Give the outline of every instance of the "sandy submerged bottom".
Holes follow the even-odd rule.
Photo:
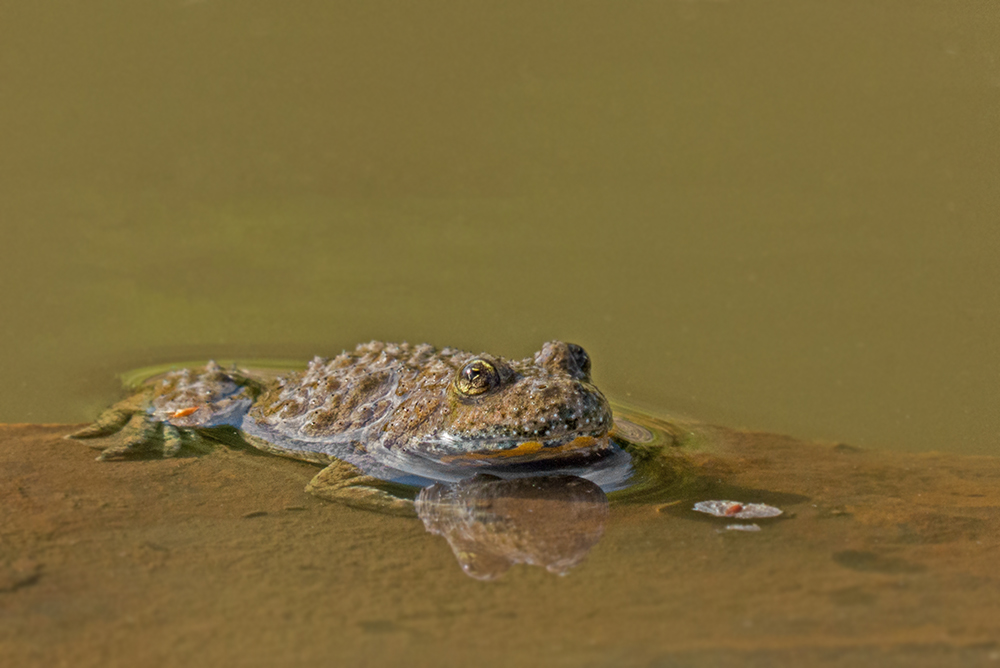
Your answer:
[[[376,515],[321,501],[302,492],[315,466],[260,454],[222,449],[201,457],[101,463],[86,446],[61,439],[73,426],[0,425],[0,666],[400,665],[413,666],[486,665],[647,666],[782,665],[879,666],[1000,665],[1000,460],[995,458],[871,453],[761,434],[715,430],[719,448],[693,460],[709,486],[703,497],[761,502],[783,508],[782,517],[759,521],[761,531],[725,531],[727,520],[690,511],[691,503],[613,505],[605,537],[566,578],[520,565],[495,582],[481,583],[462,574],[445,540],[425,532],[420,520]]]

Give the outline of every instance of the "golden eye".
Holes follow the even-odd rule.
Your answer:
[[[476,359],[465,365],[458,374],[455,380],[455,387],[458,392],[467,396],[475,396],[486,392],[500,385],[500,376],[493,364],[481,359]]]

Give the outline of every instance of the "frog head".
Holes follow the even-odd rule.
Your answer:
[[[589,357],[581,346],[554,340],[545,344],[534,356],[518,361],[509,361],[486,354],[473,357],[457,369],[447,390],[446,414],[433,435],[423,443],[425,452],[450,465],[465,464],[476,467],[494,467],[553,460],[561,461],[602,452],[610,447],[608,433],[613,424],[611,408],[605,397],[591,382]]]

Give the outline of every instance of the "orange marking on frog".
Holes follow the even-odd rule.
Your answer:
[[[574,450],[594,447],[598,440],[590,436],[580,436],[565,444],[558,446],[546,448],[538,441],[528,441],[510,449],[492,452],[476,452],[442,458],[442,462],[449,463],[456,460],[469,459],[477,460],[515,457],[540,453],[541,457],[546,457]]]

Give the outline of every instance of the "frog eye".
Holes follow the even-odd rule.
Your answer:
[[[500,385],[500,376],[495,366],[486,360],[475,359],[464,366],[456,377],[455,386],[458,392],[467,396],[475,396],[486,392]]]
[[[589,378],[591,369],[591,361],[588,354],[586,352],[581,346],[574,344],[567,344],[572,358],[576,364],[577,368],[583,376]]]

